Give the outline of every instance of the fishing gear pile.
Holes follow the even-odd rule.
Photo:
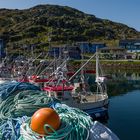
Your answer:
[[[6,82],[2,84],[0,84],[0,102],[4,100],[11,95],[16,94],[17,94],[17,92],[25,90],[40,90],[40,88],[30,83],[21,82],[11,81],[10,82]]]
[[[89,135],[89,130],[91,126],[93,123],[89,115],[78,109],[72,108],[66,105],[60,103],[60,101],[54,98],[50,97],[44,92],[40,91],[41,90],[37,87],[31,84],[15,82],[13,83],[11,82],[3,84],[0,88],[0,95],[1,99],[0,110],[0,139],[3,140],[57,140],[61,139],[66,140],[84,140],[88,139]],[[46,133],[46,135],[42,135],[33,131],[30,126],[32,115],[38,110],[42,108],[51,108],[55,110],[58,114],[60,118],[61,123],[59,129],[55,130],[51,125],[45,124],[44,129]],[[52,130],[51,132],[48,132],[48,129],[45,129],[46,128],[48,128]]]

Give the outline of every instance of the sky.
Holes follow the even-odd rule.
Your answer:
[[[34,6],[40,4],[53,4],[58,5],[69,6],[80,10],[86,13],[95,15],[96,17],[104,19],[108,19],[116,22],[123,23],[129,26],[134,28],[139,31],[140,31],[140,15],[139,17],[140,11],[140,0],[0,0],[0,8],[17,9],[26,9]]]

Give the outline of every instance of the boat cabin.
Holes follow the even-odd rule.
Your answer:
[[[73,89],[75,88],[73,86],[69,86],[59,85],[57,86],[47,86],[44,88],[44,92],[45,90],[49,96],[50,97],[54,97],[61,100],[67,100],[71,98],[73,96],[71,94]]]

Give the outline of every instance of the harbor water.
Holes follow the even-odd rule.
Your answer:
[[[139,132],[140,128],[140,108],[139,110],[140,104],[140,90],[134,90],[127,93],[123,95],[120,95],[110,98],[109,113],[109,118],[107,122],[107,126],[121,139],[119,140],[139,140],[140,138]]]
[[[117,73],[117,76],[113,78],[115,79],[109,83],[108,88],[109,92],[108,93],[110,97],[110,100],[108,113],[109,117],[106,123],[106,124],[120,139],[121,140],[139,140],[140,138],[139,132],[140,128],[140,84],[140,74],[136,72],[137,73],[126,72],[128,73]],[[114,75],[116,74],[111,74]]]

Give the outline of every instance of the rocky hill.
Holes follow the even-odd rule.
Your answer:
[[[20,10],[16,9],[15,10],[5,9],[0,9],[0,36],[6,39],[8,43],[9,47],[13,45],[15,45],[19,46],[23,44],[27,44],[48,43],[49,39],[51,42],[64,43],[84,41],[103,41],[118,40],[124,38],[128,39],[133,38],[133,39],[140,38],[140,32],[137,31],[133,28],[131,28],[126,25],[120,23],[112,22],[113,21],[97,18],[96,16],[87,14],[72,8],[66,6],[50,5],[39,5],[29,9]]]

